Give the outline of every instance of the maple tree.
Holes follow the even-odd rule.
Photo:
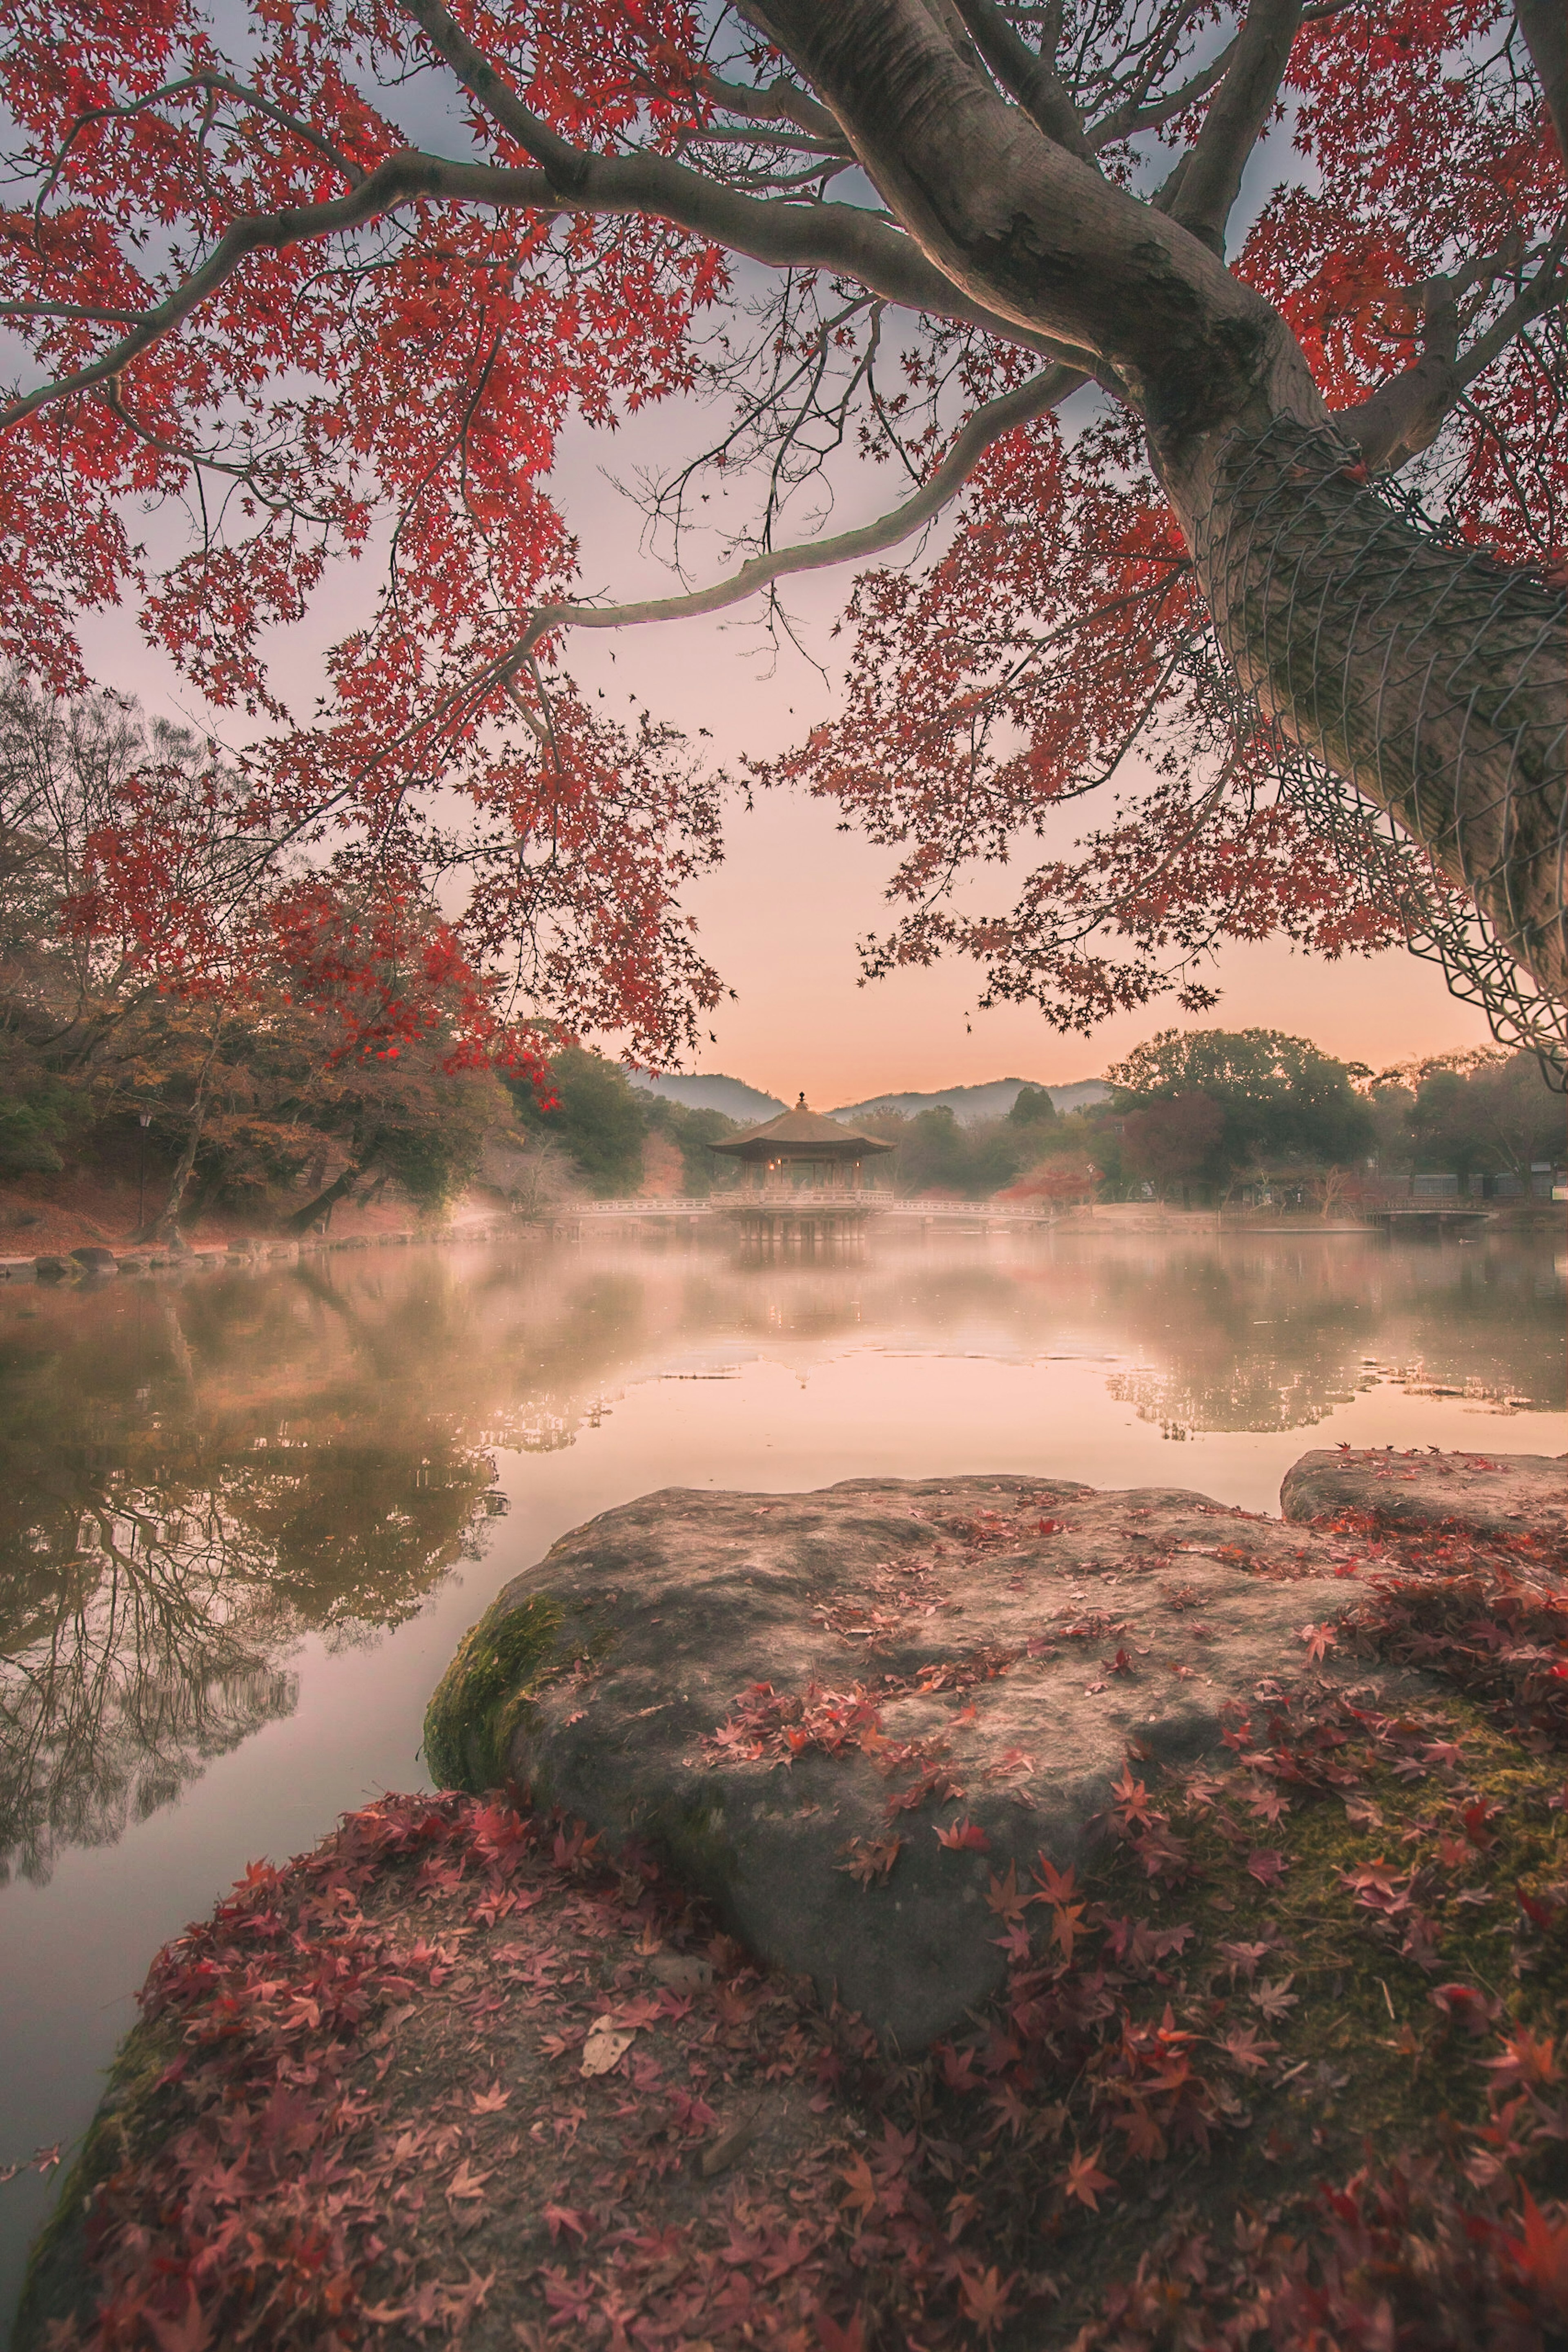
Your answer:
[[[461,1051],[529,1063],[564,1026],[620,1031],[653,1060],[676,1058],[719,988],[678,909],[682,885],[717,853],[720,782],[654,715],[616,725],[564,667],[570,635],[730,606],[804,569],[874,557],[959,502],[932,566],[862,575],[852,593],[846,707],[766,773],[802,782],[904,856],[892,887],[904,910],[867,968],[959,950],[979,959],[988,996],[1028,996],[1066,1026],[1179,983],[1189,1004],[1212,1001],[1193,962],[1215,939],[1286,930],[1332,954],[1422,928],[1410,898],[1473,891],[1505,952],[1547,992],[1563,991],[1563,206],[1568,64],[1553,0],[1030,0],[599,1],[497,10],[470,0],[277,0],[236,24],[191,0],[149,8],[25,0],[0,65],[11,135],[0,307],[22,361],[0,421],[5,653],[57,695],[85,684],[76,617],[123,599],[244,747],[214,775],[140,780],[92,840],[81,920],[178,954],[186,988],[224,969],[369,969],[375,932],[438,906]],[[551,488],[562,432],[664,403],[692,420],[691,453],[647,497],[678,558],[705,495],[753,473],[760,488],[713,585],[620,606],[579,593],[598,576]],[[349,574],[379,568],[356,623],[328,650],[319,714],[288,706],[276,655]],[[853,460],[902,480],[902,503],[848,533],[791,538],[792,518]],[[1354,809],[1348,855],[1279,787],[1281,758],[1327,763]],[[980,919],[949,895],[956,876],[1049,837],[1010,913]],[[1260,142],[1280,183],[1242,239],[1227,232]],[[1135,780],[1073,850],[1060,836],[1073,802]],[[1354,811],[1384,809],[1434,863],[1391,858]],[[384,1017],[411,1035],[429,1024],[417,984]],[[218,844],[223,881],[191,881],[192,845]]]

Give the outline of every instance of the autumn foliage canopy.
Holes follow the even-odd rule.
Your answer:
[[[785,572],[903,548],[846,587],[843,680],[800,745],[758,772],[821,795],[898,856],[891,929],[865,947],[869,970],[956,950],[978,960],[989,996],[1032,999],[1066,1027],[1173,988],[1201,1007],[1206,948],[1278,930],[1331,955],[1400,933],[1398,862],[1348,863],[1279,789],[1279,729],[1238,692],[1167,488],[1170,396],[1138,372],[1132,331],[1039,323],[989,261],[965,272],[880,158],[889,139],[918,165],[915,132],[859,119],[848,67],[834,82],[830,17],[865,47],[903,36],[904,0],[737,10],[669,1],[269,0],[243,13],[187,0],[16,0],[0,66],[8,131],[0,282],[12,390],[0,421],[0,656],[55,697],[89,686],[80,621],[122,604],[211,715],[211,767],[142,772],[91,835],[68,919],[114,932],[182,990],[244,991],[260,972],[350,1007],[355,1036],[392,1041],[443,1021],[458,1058],[532,1057],[559,1031],[613,1033],[655,1064],[677,1060],[720,990],[679,908],[682,887],[719,854],[723,781],[654,711],[620,724],[570,675],[574,630],[664,615],[577,600],[613,572],[613,550],[580,546],[555,477],[563,435],[663,404],[683,454],[647,492],[645,522],[684,572],[669,613],[753,593],[777,627]],[[1008,7],[970,0],[952,11],[954,56],[993,111],[1207,257],[1219,254],[1393,504],[1419,504],[1425,530],[1550,582],[1568,559],[1563,158],[1552,126],[1554,11],[1484,0]],[[730,541],[699,549],[689,528],[706,486],[757,489]],[[811,536],[831,498],[894,520],[837,541]],[[999,912],[978,911],[973,875],[1006,860],[1015,876]],[[319,669],[315,708],[285,690],[304,645]],[[1226,225],[1249,160],[1260,190],[1245,233]]]

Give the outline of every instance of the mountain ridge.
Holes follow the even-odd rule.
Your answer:
[[[908,1091],[878,1095],[832,1109],[828,1116],[845,1119],[883,1111],[897,1111],[909,1117],[936,1107],[949,1108],[960,1124],[1008,1115],[1024,1086],[1042,1087],[1061,1113],[1107,1098],[1111,1090],[1104,1081],[1096,1078],[1058,1085],[1010,1076],[993,1081],[955,1087],[926,1093]]]
[[[877,1095],[831,1109],[825,1115],[841,1120],[890,1110],[911,1116],[933,1108],[948,1108],[961,1123],[1007,1115],[1023,1086],[1042,1086],[1060,1113],[1106,1098],[1111,1089],[1098,1078],[1057,1085],[1009,1076],[1000,1079],[927,1092],[898,1091]],[[727,1074],[653,1076],[629,1069],[624,1072],[633,1087],[691,1108],[711,1108],[741,1122],[760,1123],[789,1107],[783,1100]]]
[[[741,1123],[758,1123],[782,1112],[788,1106],[780,1099],[725,1074],[656,1076],[627,1068],[624,1073],[632,1087],[690,1108],[713,1109]]]

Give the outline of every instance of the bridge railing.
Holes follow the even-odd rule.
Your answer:
[[[856,1209],[924,1219],[976,1219],[1039,1222],[1051,1220],[1059,1213],[1048,1203],[931,1201],[899,1198],[886,1192],[868,1188],[857,1192],[843,1189],[737,1190],[706,1197],[635,1197],[591,1202],[557,1213],[581,1216],[687,1214],[748,1211],[754,1213],[787,1214],[800,1209]]]
[[[578,1204],[570,1210],[558,1213],[576,1215],[626,1213],[646,1214],[650,1213],[706,1212],[715,1204],[707,1198],[675,1196],[656,1196],[601,1200]]]

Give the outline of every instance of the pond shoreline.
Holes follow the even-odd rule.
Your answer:
[[[487,1244],[505,1240],[549,1237],[549,1223],[510,1221],[426,1233],[413,1229],[281,1241],[267,1235],[230,1242],[219,1248],[193,1245],[177,1252],[138,1249],[118,1252],[105,1244],[85,1244],[68,1252],[0,1258],[0,1282],[92,1283],[125,1276],[208,1272],[221,1269],[262,1271],[326,1255],[388,1247]]]
[[[93,1283],[126,1276],[229,1269],[259,1271],[319,1255],[388,1247],[462,1246],[581,1234],[584,1229],[659,1222],[662,1201],[652,1195],[644,1204],[605,1211],[591,1202],[566,1205],[541,1218],[501,1216],[435,1230],[407,1228],[281,1239],[274,1233],[230,1236],[219,1246],[193,1244],[176,1251],[86,1244],[69,1249],[0,1257],[0,1283]],[[1101,1204],[1064,1214],[1041,1227],[1071,1238],[1129,1236],[1192,1240],[1371,1238],[1421,1241],[1568,1234],[1568,1211],[1557,1203],[1537,1202],[1483,1212],[1413,1209],[1390,1218],[1326,1223],[1315,1215],[1266,1223],[1254,1212],[1171,1211],[1137,1204]],[[945,1202],[942,1226],[961,1228],[967,1211]],[[973,1203],[975,1221],[987,1221],[988,1202]],[[1455,1237],[1441,1232],[1450,1221],[1469,1229]]]

